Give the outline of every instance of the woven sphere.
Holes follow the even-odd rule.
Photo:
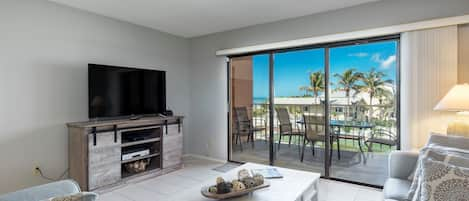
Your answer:
[[[224,182],[222,183],[217,184],[217,193],[220,194],[225,194],[231,192],[231,188],[227,185],[228,184]]]
[[[211,193],[212,193],[216,194],[217,192],[217,187],[216,186],[212,186],[207,190]]]
[[[223,178],[221,177],[217,177],[216,180],[216,184],[219,184],[225,182]]]
[[[241,182],[237,181],[236,181],[234,182],[233,183],[233,191],[236,192],[242,191],[246,189],[245,185]]]
[[[233,183],[231,182],[225,182],[227,186],[231,189],[233,188]]]
[[[242,182],[245,186],[247,189],[252,188],[256,186],[256,184],[255,180],[251,177],[245,177],[242,181]]]
[[[263,175],[259,174],[257,174],[253,176],[254,182],[255,180],[255,185],[258,186],[264,184],[264,179]]]
[[[245,169],[243,169],[239,171],[238,174],[238,179],[241,180],[245,178],[250,176],[249,171]]]

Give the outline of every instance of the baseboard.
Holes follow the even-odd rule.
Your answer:
[[[207,160],[217,162],[223,163],[227,163],[227,161],[226,160],[218,159],[210,157],[197,154],[184,154],[183,157],[191,157]]]

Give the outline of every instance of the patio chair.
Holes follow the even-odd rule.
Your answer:
[[[292,136],[300,137],[304,137],[304,133],[300,131],[294,131],[290,120],[290,116],[287,108],[281,108],[276,108],[277,116],[279,123],[280,132],[279,133],[278,150],[280,150],[280,146],[281,142],[283,136],[288,136],[289,138],[289,146],[290,148]],[[299,150],[300,149],[300,145],[298,145]]]
[[[398,140],[397,135],[390,131],[383,129],[376,129],[376,130],[372,132],[370,138],[369,138],[365,141],[365,145],[368,147],[368,151],[371,152],[372,152],[373,143],[374,144],[386,145],[390,148],[393,146],[397,146],[398,142]]]
[[[308,143],[311,143],[313,157],[315,154],[315,150],[314,146],[316,142],[325,142],[325,117],[323,116],[319,116],[303,115],[304,122],[305,128],[305,133],[304,137],[302,150],[301,157],[300,161],[303,162],[304,156],[304,152],[305,148]],[[332,158],[332,145],[333,143],[337,138],[335,134],[331,134],[330,145],[331,143],[330,154],[330,161]],[[340,151],[339,148],[337,151],[339,156]]]
[[[257,132],[261,131],[265,131],[265,127],[254,127],[254,126],[251,119],[249,118],[247,108],[245,107],[236,107],[234,108],[235,124],[235,128],[233,133],[235,134],[235,142],[236,144],[240,143],[241,150],[243,150],[241,136],[246,136],[247,138],[247,142],[251,141],[253,149],[254,147],[254,133]]]

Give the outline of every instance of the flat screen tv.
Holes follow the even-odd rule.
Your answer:
[[[165,112],[166,108],[166,94],[165,71],[132,68],[92,64],[88,64],[88,71],[89,101],[89,119],[104,118],[116,118],[132,116],[147,115],[154,115]]]

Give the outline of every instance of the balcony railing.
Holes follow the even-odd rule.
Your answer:
[[[357,135],[361,132],[364,132],[364,140],[370,138],[372,134],[378,131],[385,131],[392,136],[385,136],[390,138],[397,135],[396,118],[395,105],[352,105],[330,104],[330,120],[338,120],[358,122],[367,122],[373,125],[373,129],[363,130],[347,127],[342,128],[341,132],[353,135]],[[290,115],[290,119],[293,128],[300,131],[304,129],[304,125],[298,122],[302,120],[303,115],[324,115],[324,110],[323,105],[317,104],[302,105],[294,104],[276,104],[275,107],[284,107],[288,109]],[[250,110],[252,117],[254,126],[269,128],[269,104],[254,104]],[[341,149],[347,149],[353,151],[357,151],[358,147],[356,142],[344,139],[341,142]],[[276,112],[274,110],[274,142],[278,141],[279,123]],[[394,147],[389,147],[377,144],[372,146],[374,152],[380,151],[385,152],[396,148]],[[255,134],[256,139],[261,140],[265,140],[265,133]],[[288,143],[287,138],[284,138],[281,143]],[[294,143],[302,143],[299,141],[294,141]]]

